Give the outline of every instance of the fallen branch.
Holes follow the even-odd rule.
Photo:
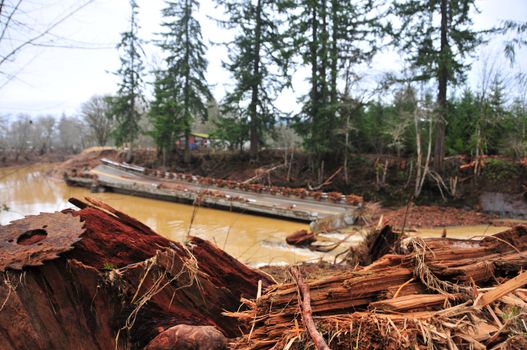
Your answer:
[[[308,186],[310,190],[319,190],[325,186],[331,184],[331,180],[337,175],[341,172],[343,168],[341,165],[335,172],[322,183],[319,185],[314,187]]]
[[[321,350],[330,350],[324,339],[318,331],[314,323],[312,316],[312,310],[311,306],[310,293],[309,289],[303,281],[302,275],[300,273],[297,267],[290,267],[290,272],[298,287],[298,302],[300,307],[302,311],[302,319],[303,323],[315,345],[316,349]]]
[[[248,184],[254,181],[258,180],[266,175],[268,175],[273,171],[275,170],[287,166],[284,164],[280,164],[265,170],[260,168],[255,170],[255,173],[256,175],[242,182],[242,183],[247,184]]]

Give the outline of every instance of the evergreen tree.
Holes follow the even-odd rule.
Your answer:
[[[503,76],[500,73],[496,74],[491,83],[488,101],[483,102],[488,104],[487,109],[487,114],[485,119],[480,121],[482,124],[483,138],[485,142],[484,145],[487,153],[496,154],[499,152],[498,148],[504,135],[505,128],[509,113],[506,109],[505,84]]]
[[[474,30],[471,14],[475,7],[475,0],[403,0],[394,3],[393,10],[403,24],[400,29],[398,39],[402,51],[409,54],[408,59],[414,67],[420,69],[420,74],[414,78],[418,80],[428,80],[435,79],[437,83],[437,114],[434,153],[434,167],[438,172],[442,172],[444,168],[445,144],[445,132],[448,108],[447,107],[447,91],[449,84],[461,82],[464,78],[464,74],[469,66],[463,60],[469,55],[484,41],[483,32]]]
[[[143,82],[141,77],[144,67],[142,60],[143,51],[141,46],[142,41],[138,36],[139,26],[137,22],[138,5],[135,0],[130,0],[131,12],[129,30],[121,34],[122,39],[118,47],[121,51],[121,66],[117,73],[121,78],[117,95],[111,102],[112,105],[113,115],[116,119],[116,128],[114,132],[115,141],[118,146],[128,142],[128,161],[130,161],[132,156],[133,143],[138,137],[140,130],[139,121],[142,115],[141,108],[141,104],[144,100],[142,89]]]
[[[152,129],[150,133],[162,155],[164,166],[168,163],[175,147],[177,138],[184,132],[184,125],[180,117],[181,112],[180,107],[175,99],[174,99],[171,82],[165,71],[155,71],[154,92],[155,99],[151,104],[149,112],[149,116],[152,124]]]
[[[506,57],[510,60],[511,64],[515,62],[516,50],[521,48],[527,46],[527,22],[505,21],[502,30],[503,34],[511,31],[516,34],[514,37],[505,41],[505,46],[504,50]]]
[[[166,69],[156,72],[155,93],[155,99],[152,105],[151,117],[154,129],[153,134],[157,144],[164,150],[165,154],[172,150],[175,138],[183,131],[185,139],[185,162],[190,162],[190,154],[189,139],[192,123],[195,118],[207,118],[207,102],[211,97],[210,91],[205,81],[205,74],[207,67],[207,62],[204,57],[206,48],[202,40],[200,24],[194,16],[200,6],[197,0],[185,0],[183,1],[166,1],[166,7],[161,11],[164,18],[162,25],[166,30],[161,34],[162,38],[160,46],[166,55]]]
[[[319,168],[323,160],[336,152],[338,143],[334,142],[337,130],[339,103],[337,83],[344,67],[370,60],[377,49],[374,37],[382,32],[379,15],[374,13],[373,9],[380,5],[378,1],[366,1],[344,2],[333,0],[297,0],[297,6],[302,10],[293,12],[290,19],[292,36],[296,39],[295,46],[302,62],[310,67],[310,94],[305,98],[303,109],[296,121],[296,129],[304,138],[306,150],[312,155],[314,168]]]
[[[237,34],[234,40],[227,44],[229,51],[229,62],[224,64],[231,73],[236,83],[234,90],[228,93],[224,102],[224,111],[228,113],[235,111],[240,112],[241,121],[247,121],[250,132],[250,149],[251,159],[257,157],[258,151],[264,139],[264,132],[270,130],[280,112],[275,107],[273,103],[278,94],[289,81],[287,77],[287,67],[290,53],[284,47],[285,36],[278,30],[282,23],[278,17],[283,10],[283,6],[280,1],[272,0],[243,1],[227,0],[217,0],[218,4],[223,5],[229,17],[229,21],[220,22],[228,28],[236,30]],[[233,126],[228,120],[225,125]]]
[[[469,154],[474,150],[477,145],[476,134],[474,125],[477,125],[481,109],[479,98],[468,88],[463,91],[461,98],[454,99],[449,104],[449,112],[447,116],[447,126],[445,142],[445,148],[447,153],[452,154]]]
[[[237,149],[241,151],[245,142],[247,141],[249,133],[249,126],[244,118],[232,112],[214,120],[213,121],[215,128],[210,137],[222,143],[227,143],[222,146],[228,146],[229,149],[233,150]]]

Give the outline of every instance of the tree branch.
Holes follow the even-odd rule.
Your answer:
[[[19,51],[26,46],[33,44],[36,41],[47,35],[52,30],[89,4],[95,0],[89,0],[77,7],[58,20],[54,23],[50,25],[47,29],[42,32],[34,37],[24,42],[15,48],[0,60],[0,66],[11,57]],[[4,28],[4,32],[7,27],[7,23],[6,22],[6,28]]]
[[[298,267],[293,266],[289,270],[298,287],[298,303],[302,311],[302,319],[303,323],[309,334],[314,343],[317,350],[330,350],[324,339],[317,329],[313,320],[312,315],[312,310],[310,302],[310,294],[308,286],[304,282],[301,274],[299,271]]]

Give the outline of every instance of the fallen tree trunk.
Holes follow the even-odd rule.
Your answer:
[[[72,201],[83,208],[79,211],[67,210],[61,215],[79,217],[84,225],[84,231],[77,242],[60,253],[58,258],[43,262],[43,266],[24,266],[22,270],[5,269],[2,273],[4,282],[0,288],[0,342],[2,349],[83,349],[142,348],[152,339],[165,330],[180,324],[195,326],[213,326],[229,337],[237,336],[243,328],[237,320],[221,315],[224,310],[236,311],[240,305],[239,299],[256,297],[258,281],[262,280],[264,286],[271,284],[267,277],[249,268],[206,241],[192,237],[187,244],[176,243],[158,235],[142,223],[95,200],[83,202]],[[0,228],[0,240],[6,228],[17,229],[16,222]],[[19,227],[22,235],[25,228]]]
[[[417,238],[405,239],[400,243],[396,254],[387,254],[368,266],[327,277],[304,282],[311,296],[312,319],[331,349],[368,348],[376,347],[389,349],[410,348],[440,348],[469,347],[480,348],[491,344],[495,339],[491,338],[505,323],[508,307],[520,307],[518,314],[519,320],[527,317],[527,294],[517,293],[517,288],[523,284],[523,276],[491,294],[496,296],[487,301],[494,301],[490,310],[472,306],[480,292],[493,290],[497,281],[503,281],[515,276],[527,267],[527,226],[518,226],[505,232],[479,240],[441,239],[424,240]],[[239,349],[260,349],[281,348],[287,345],[292,349],[310,348],[313,344],[298,319],[300,307],[298,303],[296,284],[289,283],[271,286],[256,303],[248,303],[249,311],[232,315],[241,319],[252,320],[254,324],[250,338],[244,335],[234,346]],[[510,323],[507,331],[500,331],[499,340],[515,332],[511,330],[516,323]],[[502,289],[511,294],[502,297]]]

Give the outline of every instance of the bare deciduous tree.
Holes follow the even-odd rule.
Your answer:
[[[29,115],[20,115],[17,120],[10,125],[8,136],[8,145],[10,149],[14,152],[15,161],[18,161],[19,157],[23,154],[27,152],[30,148],[32,144],[30,140],[32,131],[32,121]]]
[[[56,121],[53,116],[45,116],[39,118],[35,121],[33,130],[33,134],[31,138],[33,142],[33,149],[37,151],[41,155],[46,153],[50,151],[52,147],[52,141],[55,130],[55,125]]]
[[[113,126],[109,96],[94,96],[81,106],[81,116],[90,129],[97,145],[102,146],[106,145],[112,132],[112,126]]]
[[[433,122],[434,118],[432,114],[432,105],[430,100],[430,96],[425,96],[424,101],[421,106],[416,102],[414,112],[414,118],[416,149],[416,173],[414,193],[414,198],[419,197],[424,184],[424,182],[430,170],[430,164],[432,149],[432,138]],[[421,132],[421,123],[426,122],[428,123],[428,134],[427,138],[428,140],[427,153],[423,163],[422,141]]]
[[[64,45],[60,46],[57,42],[57,37],[52,34],[53,30],[95,0],[90,0],[80,1],[76,3],[66,11],[49,22],[37,25],[38,20],[28,14],[36,12],[30,7],[36,5],[30,1],[14,0],[0,0],[0,89],[17,77],[18,73],[23,69],[18,66],[11,69],[5,69],[6,65],[15,61],[15,57],[26,48],[31,46],[46,47],[58,47],[67,48],[71,45]]]
[[[70,117],[63,115],[60,120],[58,124],[58,139],[59,139],[61,148],[67,152],[71,152],[76,153],[78,152],[87,146],[87,129],[86,125],[82,123],[82,121],[75,117]]]

